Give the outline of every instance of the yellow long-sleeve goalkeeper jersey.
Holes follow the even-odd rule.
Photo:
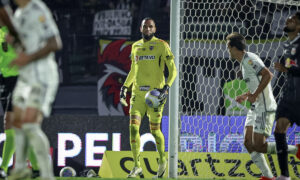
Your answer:
[[[133,92],[137,91],[141,87],[146,86],[150,86],[150,89],[157,88],[162,88],[166,84],[171,86],[173,82],[176,77],[177,73],[176,67],[174,61],[174,56],[170,49],[169,45],[164,41],[155,37],[154,36],[151,40],[144,42],[143,38],[132,45],[131,56],[131,68],[129,73],[123,86],[129,87],[133,82]],[[169,75],[167,81],[165,81],[164,72],[166,64],[169,71]]]

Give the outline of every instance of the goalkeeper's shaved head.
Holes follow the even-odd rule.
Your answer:
[[[148,40],[152,39],[152,38],[154,35],[156,31],[156,27],[155,22],[152,18],[148,17],[143,19],[141,24],[140,31],[142,34],[143,39]]]
[[[227,42],[228,40],[228,45],[230,45],[232,47],[236,47],[238,50],[243,51],[246,49],[246,42],[244,36],[236,32],[234,32],[230,34],[226,37]]]

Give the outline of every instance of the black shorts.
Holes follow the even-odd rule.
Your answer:
[[[19,76],[6,77],[2,77],[4,76],[0,75],[0,83],[1,101],[3,109],[3,111],[7,112],[8,111],[12,111],[12,93],[15,87],[17,81],[17,77]]]
[[[291,123],[291,127],[295,122],[299,127],[300,125],[300,102],[294,102],[288,101],[282,98],[279,102],[278,105],[276,112],[276,118],[275,116],[276,121],[280,118],[287,118]]]

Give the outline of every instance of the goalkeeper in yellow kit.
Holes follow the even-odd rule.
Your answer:
[[[154,20],[150,18],[146,18],[142,21],[140,29],[143,38],[132,45],[131,56],[131,68],[126,80],[121,89],[120,96],[120,102],[125,106],[127,106],[126,99],[126,93],[128,88],[132,85],[132,95],[130,101],[130,123],[129,127],[130,133],[130,143],[134,161],[134,167],[128,176],[129,178],[138,176],[138,175],[142,176],[142,170],[139,157],[140,155],[140,138],[139,129],[142,117],[146,114],[149,118],[150,124],[150,130],[155,139],[158,152],[160,157],[158,171],[156,177],[159,178],[163,176],[166,169],[167,163],[165,155],[165,141],[160,127],[163,109],[169,89],[177,75],[177,71],[174,62],[174,56],[171,51],[169,45],[164,41],[155,37],[156,28]],[[145,100],[145,96],[148,90],[158,89],[160,93],[159,99],[162,104],[157,108],[151,108],[146,105]],[[168,80],[166,81],[164,76],[165,64],[169,72]]]

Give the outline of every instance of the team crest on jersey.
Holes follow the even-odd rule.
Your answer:
[[[152,50],[154,49],[154,46],[150,46],[149,49]]]
[[[248,63],[249,65],[253,65],[253,61],[251,60],[249,60]]]
[[[296,48],[294,46],[291,50],[291,55],[295,55],[296,53]]]
[[[46,16],[43,15],[39,16],[39,21],[42,23],[46,22],[45,21],[45,17]]]

